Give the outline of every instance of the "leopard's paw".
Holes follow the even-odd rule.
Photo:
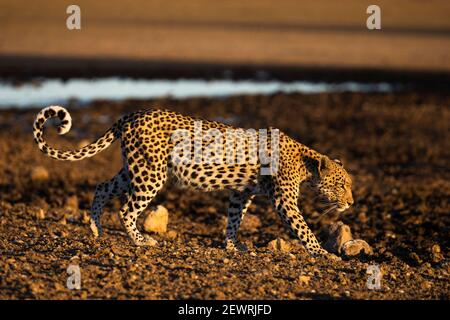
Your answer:
[[[244,244],[239,242],[234,243],[233,241],[229,240],[226,243],[226,250],[229,251],[237,251],[244,252],[248,251],[248,247]]]
[[[99,237],[103,234],[103,230],[102,230],[101,226],[98,226],[95,221],[91,221],[90,228],[94,236],[94,238],[98,238]]]
[[[138,239],[134,241],[135,245],[138,246],[155,246],[159,243],[157,241],[148,235],[143,235],[142,239]]]

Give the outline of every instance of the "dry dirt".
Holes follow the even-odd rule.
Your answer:
[[[55,146],[69,148],[95,139],[121,115],[145,107],[165,107],[188,114],[226,121],[238,126],[258,128],[276,126],[305,144],[342,161],[353,177],[355,205],[341,216],[331,215],[319,220],[320,215],[309,195],[301,199],[300,204],[308,222],[322,242],[326,241],[326,228],[331,222],[339,220],[350,226],[353,236],[367,241],[374,249],[373,257],[362,256],[337,262],[311,258],[286,231],[266,200],[258,198],[250,209],[250,217],[239,236],[251,249],[245,253],[229,253],[222,249],[227,192],[200,193],[178,189],[170,185],[159,195],[154,204],[163,204],[170,212],[168,233],[153,236],[160,242],[156,248],[136,248],[131,244],[119,222],[117,212],[120,204],[118,200],[108,206],[102,220],[106,235],[96,242],[90,234],[87,216],[95,185],[113,176],[120,167],[120,155],[117,144],[94,158],[75,163],[62,163],[44,157],[33,143],[31,129],[36,110],[4,110],[0,115],[0,298],[61,299],[99,298],[166,299],[192,298],[215,299],[449,299],[449,253],[450,143],[449,137],[450,95],[432,93],[344,94],[244,96],[221,99],[204,99],[112,102],[100,100],[82,108],[68,107],[74,119],[73,129],[66,137],[58,137],[52,129],[47,130],[48,140]],[[81,290],[66,289],[67,269],[71,263],[79,263],[81,271]],[[366,288],[368,266],[377,264],[382,270],[381,289],[372,291]],[[269,251],[266,244],[277,238],[285,239],[290,248],[290,253]],[[38,165],[46,169],[39,172]]]

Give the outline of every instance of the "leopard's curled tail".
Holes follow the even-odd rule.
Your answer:
[[[65,161],[76,161],[91,157],[102,151],[111,145],[118,137],[117,123],[115,124],[98,139],[94,142],[77,150],[60,150],[50,147],[44,139],[43,136],[43,132],[44,124],[48,119],[58,117],[61,122],[60,123],[57,128],[59,134],[61,135],[66,133],[70,130],[72,123],[71,117],[68,111],[64,108],[60,106],[50,106],[43,109],[38,113],[34,122],[33,129],[34,139],[41,151],[48,156],[54,159]]]

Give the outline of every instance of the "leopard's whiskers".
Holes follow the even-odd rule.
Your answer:
[[[325,216],[329,213],[336,209],[338,207],[336,203],[331,203],[329,207],[323,212],[322,213],[319,217],[316,222],[318,222],[322,220],[324,216]]]

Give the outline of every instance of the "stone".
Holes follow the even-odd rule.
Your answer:
[[[438,263],[445,259],[443,254],[442,254],[440,246],[438,244],[434,244],[431,248],[431,259],[433,263]]]
[[[339,254],[341,253],[342,246],[347,242],[353,239],[349,226],[341,222],[337,222],[330,226],[328,231],[329,235],[328,239],[324,245],[324,247],[327,251]]]
[[[175,239],[178,235],[178,233],[176,232],[177,231],[171,230],[167,232],[167,237],[170,239]]]
[[[88,224],[90,222],[91,218],[89,212],[88,212],[84,210],[83,210],[81,219],[84,224]]]
[[[49,174],[46,168],[41,166],[37,166],[32,169],[30,173],[30,177],[33,182],[41,182],[49,180]]]
[[[67,220],[65,216],[62,216],[58,221],[59,224],[63,225],[67,225]]]
[[[298,284],[302,285],[303,286],[307,286],[309,284],[310,278],[311,277],[304,275],[300,275],[302,276],[299,276],[297,280]]]
[[[27,209],[27,213],[32,216],[33,216],[37,219],[41,220],[45,219],[45,211],[41,208],[32,206]]]
[[[415,263],[419,265],[423,263],[423,261],[419,256],[417,253],[413,252],[412,251],[409,255],[409,256]]]
[[[355,240],[350,240],[343,244],[341,250],[344,255],[348,257],[356,256],[363,252],[367,255],[371,255],[373,254],[373,250],[372,249],[367,242],[361,239],[353,239]]]
[[[287,253],[290,251],[290,247],[288,243],[287,243],[282,239],[278,238],[269,242],[267,246],[268,249],[274,252],[282,252]]]
[[[40,209],[36,210],[35,214],[36,218],[41,220],[45,219],[45,212],[42,208],[38,208]]]
[[[324,245],[325,249],[330,252],[349,257],[356,256],[363,252],[368,255],[373,255],[373,250],[367,242],[361,239],[353,239],[351,232],[350,227],[341,222],[337,222],[330,226],[329,231],[329,235],[328,239]]]
[[[149,213],[144,222],[144,228],[146,232],[149,232],[164,233],[167,231],[168,219],[168,210],[163,206],[158,204],[157,208]]]
[[[367,212],[362,211],[364,212],[360,212],[358,215],[358,219],[362,224],[363,222],[363,224],[367,222],[368,220],[366,213]]]
[[[79,205],[78,197],[75,195],[74,195],[67,197],[65,203],[65,207],[71,209],[76,210],[78,209]]]
[[[421,287],[426,290],[428,290],[432,288],[432,283],[429,281],[425,281],[421,283]]]

